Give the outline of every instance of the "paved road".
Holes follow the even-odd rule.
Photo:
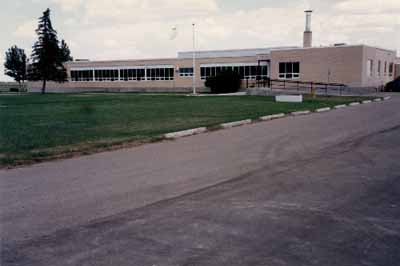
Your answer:
[[[0,172],[1,250],[1,265],[139,265],[277,265],[398,265],[400,258],[400,96],[383,103],[374,103],[332,112],[265,122],[136,148],[105,153]]]

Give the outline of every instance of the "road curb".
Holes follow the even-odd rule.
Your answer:
[[[306,110],[302,111],[298,111],[289,113],[294,116],[306,115],[307,114],[311,113],[311,111],[309,110]]]
[[[283,113],[278,113],[280,114],[276,114],[264,116],[260,117],[259,119],[263,121],[268,121],[274,119],[285,117],[285,114]]]
[[[189,136],[206,132],[207,130],[207,128],[205,127],[199,127],[201,128],[197,128],[186,130],[175,132],[164,134],[164,137],[167,139],[173,139],[182,137]]]
[[[317,111],[317,113],[330,111],[332,109],[329,107],[325,107],[327,108],[320,108],[315,110],[316,113]]]
[[[201,127],[197,128],[180,131],[164,134],[164,138],[169,139],[173,139],[204,133],[212,130],[205,127]],[[328,107],[316,109],[314,112],[316,113],[320,113],[329,111],[333,109],[340,109],[345,108],[349,106],[357,106],[361,104],[365,104],[375,102],[380,102],[383,100],[388,100],[392,97],[388,96],[383,98],[376,98],[372,100],[365,100],[361,102],[354,102],[347,104],[337,105],[332,108]],[[254,121],[250,119],[245,119],[247,120],[243,120],[232,122],[219,124],[221,125],[218,126],[224,129],[250,124]],[[282,118],[288,115],[284,113],[279,113],[275,114],[259,117],[258,120],[263,121],[269,121],[275,119]],[[295,116],[307,115],[313,113],[309,110],[299,111],[291,112],[290,115]]]
[[[221,127],[224,128],[230,128],[239,126],[247,124],[249,124],[253,121],[251,119],[248,119],[244,120],[233,122],[220,124]]]
[[[345,108],[348,106],[344,104],[341,105],[338,105],[334,106],[334,109],[340,109]]]
[[[382,99],[385,100],[385,101],[391,99],[391,96],[387,96]]]

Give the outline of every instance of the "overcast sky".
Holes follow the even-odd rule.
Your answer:
[[[304,27],[304,10],[313,9],[312,27],[314,40],[312,45],[317,46],[343,42],[351,44],[367,44],[394,50],[400,55],[400,0],[284,0],[279,1],[273,0],[1,0],[0,21],[1,28],[0,51],[0,80],[6,80],[3,67],[5,52],[10,46],[15,44],[25,49],[29,57],[31,52],[31,47],[36,38],[34,31],[37,25],[37,20],[48,6],[52,10],[51,16],[54,28],[58,31],[59,39],[65,39],[70,47],[74,58],[103,59],[122,59],[176,57],[177,51],[192,49],[191,24],[195,21],[197,29],[197,47],[202,50],[244,48],[258,48],[276,46],[301,46]],[[177,26],[178,34],[176,40],[170,40],[171,28]]]

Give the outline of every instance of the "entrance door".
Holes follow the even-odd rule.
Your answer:
[[[269,87],[270,81],[270,70],[269,72],[270,66],[270,60],[258,60],[257,82],[257,83],[259,87]]]

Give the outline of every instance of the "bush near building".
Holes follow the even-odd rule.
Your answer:
[[[397,77],[396,79],[392,81],[387,83],[385,87],[385,91],[388,92],[400,92],[400,77]]]
[[[220,72],[215,76],[211,76],[206,79],[205,86],[211,89],[211,93],[231,93],[238,92],[240,88],[241,83],[241,79],[239,74],[231,70],[225,70]]]

